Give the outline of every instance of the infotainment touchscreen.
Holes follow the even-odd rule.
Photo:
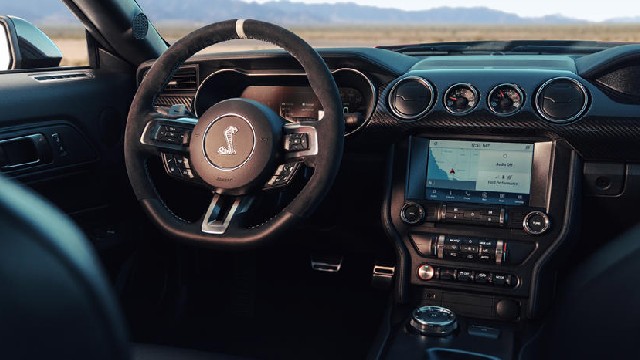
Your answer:
[[[427,200],[513,205],[528,205],[530,192],[533,154],[534,154],[534,144],[468,141],[452,140],[429,140],[426,185],[426,196]]]

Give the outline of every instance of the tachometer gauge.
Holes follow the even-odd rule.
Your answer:
[[[495,114],[499,116],[508,116],[516,113],[521,110],[524,103],[524,94],[518,86],[514,84],[502,84],[497,86],[489,93],[488,102],[489,109]]]
[[[460,83],[452,86],[444,93],[444,104],[447,111],[452,114],[457,115],[463,115],[472,111],[478,105],[479,94],[477,89],[471,85]]]

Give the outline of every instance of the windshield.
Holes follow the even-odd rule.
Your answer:
[[[376,0],[353,0],[346,2],[321,0],[265,1],[252,2],[239,0],[214,1],[206,0],[136,0],[167,41],[172,43],[194,29],[211,22],[235,18],[252,18],[272,22],[289,28],[316,47],[389,46],[400,48],[406,45],[446,42],[537,40],[583,40],[605,42],[640,42],[640,2],[625,0],[591,1],[563,0],[533,0],[502,2],[489,2],[482,0],[407,0],[400,2]],[[238,50],[270,48],[269,44],[245,40],[216,45],[213,50],[233,51]],[[593,50],[604,47],[597,45]]]

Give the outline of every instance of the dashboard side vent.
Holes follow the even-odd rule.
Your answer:
[[[164,91],[167,92],[196,92],[199,82],[198,75],[198,70],[197,66],[183,66],[175,72],[171,79],[167,84]]]

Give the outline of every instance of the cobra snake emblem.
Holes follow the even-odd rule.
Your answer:
[[[217,150],[218,154],[223,155],[235,155],[236,151],[233,145],[233,137],[238,131],[238,129],[234,126],[228,126],[224,131],[224,135],[227,145],[226,147],[222,146]]]

